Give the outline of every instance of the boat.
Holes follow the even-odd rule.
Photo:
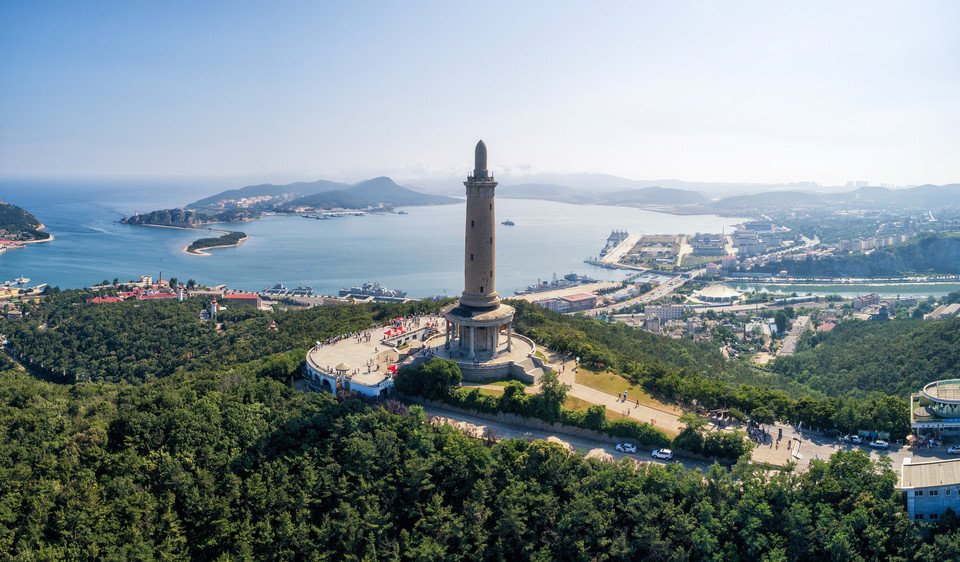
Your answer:
[[[508,219],[503,221],[502,222],[501,224],[508,226],[514,226],[515,224],[512,220]]]
[[[345,297],[349,296],[358,297],[374,297],[401,298],[405,297],[406,293],[405,291],[384,288],[378,281],[366,282],[361,285],[348,288],[342,288],[339,292],[339,297]]]
[[[21,285],[25,284],[30,282],[31,278],[22,276],[15,279],[15,283]]]
[[[405,211],[401,210],[396,213],[399,215],[405,215],[409,214]]]

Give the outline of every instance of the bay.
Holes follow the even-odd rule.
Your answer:
[[[190,256],[181,249],[205,232],[123,225],[116,222],[125,215],[181,205],[222,189],[163,180],[122,182],[29,182],[6,180],[0,182],[0,196],[26,209],[43,222],[56,240],[0,254],[0,281],[23,275],[31,278],[31,285],[46,283],[63,288],[85,287],[118,277],[123,282],[145,274],[194,280],[207,285],[225,284],[239,290],[261,290],[280,281],[290,287],[309,284],[317,294],[335,294],[340,288],[378,279],[385,287],[406,290],[409,296],[458,295],[463,289],[464,204],[403,208],[407,214],[373,214],[317,220],[293,216],[270,216],[248,223],[231,223],[220,227],[244,231],[251,237],[239,247],[212,250],[210,256]],[[625,207],[578,205],[542,201],[498,198],[496,202],[497,226],[497,290],[503,297],[538,280],[577,271],[602,280],[621,280],[626,273],[583,264],[584,259],[598,255],[612,229],[626,230],[632,234],[667,234],[730,231],[739,220],[709,215],[679,216]],[[515,227],[499,224],[506,219],[515,221]]]

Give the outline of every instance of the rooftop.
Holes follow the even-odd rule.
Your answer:
[[[952,459],[918,463],[904,463],[901,472],[901,488],[931,487],[935,486],[956,485],[960,484],[960,459]]]
[[[578,301],[582,300],[595,299],[597,295],[589,293],[575,293],[577,294],[566,295],[559,298],[571,301]]]
[[[925,386],[922,391],[922,394],[937,402],[944,403],[956,403],[960,404],[960,379],[952,379],[933,382]]]

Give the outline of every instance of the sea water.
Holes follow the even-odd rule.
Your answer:
[[[116,221],[134,213],[181,206],[222,189],[199,190],[188,184],[172,182],[28,182],[5,180],[0,183],[0,197],[29,211],[44,223],[56,240],[0,253],[0,282],[23,275],[31,278],[31,285],[45,283],[63,288],[85,287],[116,278],[125,281],[147,274],[211,285],[226,284],[231,288],[256,291],[280,282],[291,288],[301,284],[312,286],[316,294],[336,294],[340,288],[376,280],[389,288],[406,290],[409,297],[459,294],[463,289],[465,204],[402,208],[407,214],[386,213],[318,220],[292,216],[267,216],[252,222],[210,226],[243,231],[251,237],[238,247],[211,250],[209,256],[187,255],[181,250],[197,238],[220,235],[196,231],[124,225]],[[627,272],[586,265],[583,259],[597,256],[612,229],[626,230],[632,234],[666,234],[731,231],[738,219],[708,215],[678,216],[626,207],[575,205],[546,201],[497,198],[496,288],[503,297],[540,280],[576,271],[603,280],[621,280]],[[516,226],[499,224],[509,218]]]

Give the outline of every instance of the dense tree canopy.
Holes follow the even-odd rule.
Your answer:
[[[808,333],[801,343],[800,350],[795,356],[778,358],[772,366],[775,371],[791,378],[815,390],[834,396],[858,395],[880,392],[906,397],[931,381],[960,377],[960,317],[936,321],[922,321],[914,319],[899,319],[889,322],[845,321],[829,332]]]
[[[731,471],[716,465],[705,474],[673,465],[586,460],[550,443],[509,440],[494,444],[469,438],[448,426],[433,426],[421,409],[394,403],[374,407],[356,399],[291,390],[288,379],[298,371],[304,349],[319,337],[362,329],[383,319],[430,309],[437,303],[336,307],[275,313],[279,331],[265,329],[271,317],[252,308],[234,307],[223,313],[224,335],[192,316],[199,302],[149,301],[96,305],[85,303],[90,292],[53,292],[48,302],[21,322],[4,322],[3,329],[32,364],[80,366],[94,382],[61,384],[37,380],[5,363],[0,374],[0,551],[25,559],[317,559],[350,560],[525,559],[669,560],[952,559],[960,541],[957,520],[948,516],[935,526],[918,526],[906,517],[891,467],[860,452],[839,453],[801,473],[769,471],[766,467],[739,462]],[[766,410],[827,421],[858,417],[897,425],[903,400],[890,396],[860,402],[789,397],[769,389],[723,382],[733,368],[707,348],[643,336],[592,320],[560,317],[520,305],[521,325],[545,340],[587,345],[608,363],[678,396],[733,401],[747,411]],[[575,422],[562,408],[564,390],[548,377],[544,394],[531,398],[515,387],[501,408]],[[466,389],[447,390],[458,378],[449,364],[432,364],[434,386],[454,401],[498,400]],[[637,424],[622,420],[607,424],[601,406],[579,414],[581,424],[642,441]],[[683,434],[690,447],[725,446],[693,431]],[[579,330],[579,339],[561,339]],[[40,374],[57,374],[45,365]]]
[[[491,446],[446,427],[432,427],[418,408],[397,414],[350,399],[339,404],[328,394],[304,394],[254,374],[263,366],[252,364],[220,372],[173,376],[137,386],[100,383],[55,386],[6,371],[0,379],[0,548],[23,558],[66,559],[225,559],[230,558],[366,560],[435,559],[759,560],[764,559],[908,559],[955,551],[958,536],[951,522],[935,528],[943,538],[931,540],[905,516],[893,471],[860,452],[839,453],[827,461],[814,461],[809,472],[769,474],[760,466],[742,464],[729,471],[716,466],[706,474],[685,471],[678,465],[605,463],[569,454],[556,444],[510,440]]]
[[[301,349],[301,359],[316,340],[365,329],[400,316],[434,311],[440,305],[433,300],[405,304],[376,304],[368,306],[330,306],[270,313],[243,305],[232,305],[216,315],[224,333],[219,333],[212,322],[200,322],[198,311],[209,306],[209,298],[191,298],[181,302],[174,300],[139,300],[102,304],[86,303],[95,294],[88,291],[64,291],[49,295],[39,310],[18,321],[0,320],[0,330],[7,335],[20,360],[33,370],[54,380],[111,381],[137,382],[167,376],[181,368],[213,367],[243,362],[294,349]],[[271,319],[276,321],[278,330],[269,330]]]

